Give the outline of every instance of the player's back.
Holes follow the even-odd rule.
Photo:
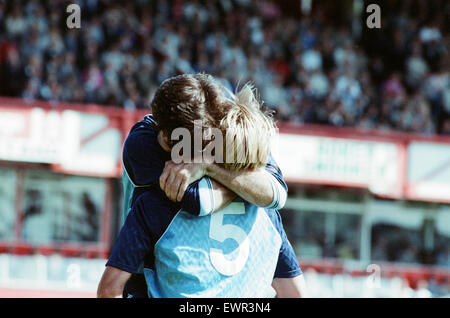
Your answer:
[[[236,200],[220,211],[203,217],[195,217],[185,212],[179,211],[155,245],[154,250],[155,263],[153,269],[146,268],[145,273],[150,297],[275,297],[275,292],[271,286],[276,268],[282,240],[279,232],[272,221],[273,217],[270,213],[277,213],[272,210],[266,210],[240,200]]]

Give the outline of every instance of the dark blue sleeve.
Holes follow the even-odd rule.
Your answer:
[[[197,217],[200,213],[200,201],[199,188],[198,184],[200,180],[198,180],[193,183],[189,185],[184,194],[183,198],[181,202],[181,209]]]
[[[302,274],[298,261],[297,257],[288,239],[284,230],[280,214],[275,210],[268,210],[269,217],[270,217],[275,227],[278,231],[282,240],[282,244],[280,248],[279,256],[275,273],[273,277],[280,278],[291,278]]]
[[[186,191],[183,198],[182,203],[182,209],[193,215],[198,216],[202,216],[207,215],[214,212],[215,206],[213,188],[213,186],[210,178],[206,176],[191,184]]]
[[[152,191],[148,191],[138,197],[125,221],[125,222],[114,245],[106,265],[115,267],[131,273],[139,273],[139,269],[143,261],[145,267],[153,268],[153,251],[154,245],[163,233],[178,210],[175,204],[163,199]]]
[[[288,189],[287,185],[284,180],[282,173],[278,165],[272,155],[270,155],[269,159],[265,167],[266,171],[267,171],[274,176],[283,188],[284,188],[286,192],[287,194]]]

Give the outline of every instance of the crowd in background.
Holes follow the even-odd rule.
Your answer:
[[[362,220],[360,215],[340,213],[331,213],[309,210],[293,210],[284,208],[282,215],[287,234],[297,254],[305,258],[319,259],[323,258],[328,259],[355,260],[361,258],[361,236]],[[425,238],[427,222],[423,223],[421,227],[411,228],[398,224],[382,221],[370,225],[370,258],[372,262],[392,262],[406,264],[424,264],[450,268],[450,237],[445,233],[440,232],[433,226],[432,244],[429,237]]]
[[[353,6],[347,7],[350,16],[345,20],[336,11],[336,2],[314,1],[310,13],[301,12],[299,0],[283,6],[274,1],[226,0],[119,1],[97,0],[73,1],[81,6],[81,29],[69,29],[66,24],[66,1],[30,1],[0,1],[0,95],[21,97],[28,100],[39,99],[120,106],[130,110],[148,107],[156,89],[163,80],[178,73],[195,72],[209,72],[231,89],[248,81],[254,82],[266,106],[275,109],[277,120],[301,123],[312,123],[425,133],[450,134],[449,2],[440,0],[391,1],[382,4],[382,28],[370,30],[365,25],[366,14],[364,9],[356,17],[351,14]],[[354,2],[344,0],[339,6]]]
[[[275,110],[275,116],[280,122],[313,123],[350,127],[431,134],[450,134],[450,2],[446,0],[376,1],[381,4],[382,29],[368,29],[365,24],[366,15],[363,0],[314,1],[310,12],[302,11],[300,1],[242,0],[141,0],[131,1],[97,0],[70,1],[62,0],[0,0],[0,96],[13,96],[28,100],[45,99],[57,106],[59,102],[90,103],[122,107],[130,111],[148,108],[156,90],[163,80],[181,73],[208,72],[232,91],[248,81],[253,82],[266,106]],[[326,235],[321,219],[314,215],[310,224],[304,218],[297,230],[302,235],[290,234],[298,255],[315,258],[358,259],[360,243],[355,239],[360,225],[354,217],[340,223],[335,236]],[[373,229],[372,252],[371,258],[375,261],[431,264],[446,267],[450,266],[449,238],[436,238],[436,252],[431,256],[422,254],[416,233],[381,227]],[[87,212],[85,218],[78,220],[90,226],[87,231],[73,234],[83,241],[91,241],[99,226],[93,218],[98,212],[90,198],[83,194],[82,205]],[[71,2],[81,6],[81,28],[68,29],[66,7]],[[435,295],[446,295],[450,290],[448,282],[441,286],[432,280],[423,288]],[[25,222],[40,214],[39,205],[32,200],[25,213]],[[357,14],[354,3],[360,3],[363,7]]]

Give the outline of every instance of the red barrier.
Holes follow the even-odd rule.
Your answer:
[[[406,279],[412,288],[416,288],[417,284],[422,280],[427,280],[434,279],[439,284],[450,284],[450,269],[435,266],[417,265],[411,265],[391,263],[384,263],[380,262],[376,264],[380,267],[380,278],[387,278],[400,277]],[[348,274],[352,276],[368,276],[373,272],[369,271],[368,272],[366,267],[360,264],[359,265],[352,262],[348,262],[337,260],[324,259],[310,260],[300,259],[299,263],[303,271],[313,270],[318,273],[333,275],[340,274]]]

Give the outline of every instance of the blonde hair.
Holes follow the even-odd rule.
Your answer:
[[[257,91],[251,83],[247,83],[235,94],[224,87],[229,96],[225,104],[227,114],[221,119],[219,126],[226,136],[225,148],[225,158],[224,167],[231,169],[251,169],[263,166],[267,163],[271,150],[271,140],[275,133],[276,128],[271,111],[265,110],[257,95]]]

